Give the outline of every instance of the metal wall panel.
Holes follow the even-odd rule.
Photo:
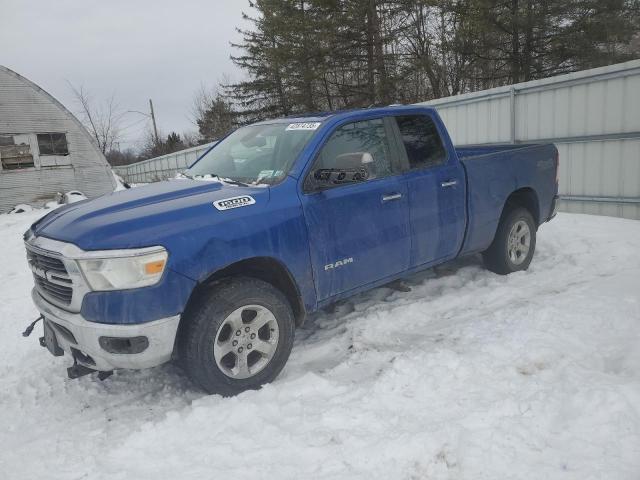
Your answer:
[[[198,157],[216,143],[212,142],[169,154],[146,160],[125,166],[114,167],[113,170],[127,182],[135,184],[159,181],[174,177],[176,173],[187,168],[196,161]]]
[[[640,219],[640,60],[615,65],[436,100],[423,103],[437,108],[456,145],[496,143],[556,143],[560,157],[560,210]]]

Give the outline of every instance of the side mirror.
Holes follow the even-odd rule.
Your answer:
[[[334,164],[339,166],[339,168],[323,168],[313,171],[311,176],[312,180],[312,185],[317,189],[327,188],[331,186],[365,181],[372,177],[373,158],[371,154],[367,152],[352,152],[339,155],[335,158]]]
[[[372,155],[368,152],[350,152],[336,156],[334,164],[335,165],[345,169],[356,168],[364,166],[368,166],[373,164],[373,159]]]

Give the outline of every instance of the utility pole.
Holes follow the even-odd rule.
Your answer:
[[[156,145],[160,144],[158,136],[157,128],[156,123],[152,101],[153,100],[149,99],[150,111],[151,117],[153,124],[155,139]]]

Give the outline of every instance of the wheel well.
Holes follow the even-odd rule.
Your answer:
[[[526,187],[517,190],[510,194],[506,201],[503,213],[507,210],[505,206],[518,207],[526,208],[530,212],[534,219],[536,226],[540,226],[540,211],[538,197],[536,193],[532,188]]]
[[[189,300],[189,304],[195,299],[199,297],[199,293],[205,288],[213,283],[229,277],[238,276],[253,277],[269,283],[281,291],[285,296],[292,307],[297,327],[303,324],[306,314],[306,310],[298,288],[292,276],[285,266],[279,261],[269,257],[254,257],[231,264],[215,272],[204,281],[199,284]]]

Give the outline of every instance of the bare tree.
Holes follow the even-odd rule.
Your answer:
[[[122,118],[125,112],[122,111],[118,105],[114,94],[101,103],[94,101],[90,93],[81,86],[77,88],[70,82],[68,82],[71,89],[79,106],[81,119],[84,125],[95,140],[100,150],[105,154],[111,151],[120,138],[121,132],[120,127]]]
[[[197,91],[194,92],[191,108],[191,122],[198,128],[198,120],[204,118],[205,114],[217,95],[217,90],[207,88],[204,83],[201,83]]]
[[[162,140],[164,138],[164,134],[161,130],[159,133],[160,140],[156,141],[155,133],[152,127],[148,126],[138,143],[139,155],[138,153],[139,160],[142,160],[156,157],[168,153],[164,150],[165,144]]]
[[[199,145],[200,136],[198,132],[189,130],[191,131],[186,131],[182,133],[183,142],[184,142],[186,148],[194,147],[195,146]]]

